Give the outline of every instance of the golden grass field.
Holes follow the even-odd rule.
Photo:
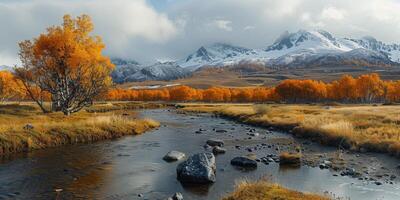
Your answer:
[[[296,191],[290,190],[281,186],[277,184],[270,183],[266,181],[261,180],[255,182],[243,181],[239,182],[236,186],[235,191],[230,194],[221,200],[329,200],[330,198],[314,194],[309,194]]]
[[[354,150],[365,151],[388,153],[398,157],[400,156],[400,106],[346,105],[338,105],[334,106],[322,105],[294,105],[272,104],[259,105],[239,104],[235,105],[223,104],[182,104],[183,110],[194,112],[213,112],[223,116],[233,118],[242,122],[263,126],[273,126],[291,132],[296,136],[310,138],[317,140],[326,145],[337,146]]]
[[[91,113],[83,110],[77,113],[67,117],[60,113],[43,114],[33,103],[24,103],[22,104],[6,104],[0,105],[0,154],[20,152],[57,146],[65,144],[86,143],[106,139],[111,139],[127,135],[141,134],[147,130],[157,127],[160,124],[150,119],[138,119],[134,111],[125,109],[123,107],[109,103],[91,107]],[[109,111],[105,111],[107,107]]]

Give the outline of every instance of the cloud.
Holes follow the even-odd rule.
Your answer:
[[[231,31],[233,30],[231,26],[232,22],[233,21],[225,20],[214,20],[213,23],[217,28],[227,31]]]
[[[255,27],[250,25],[246,26],[242,29],[246,31],[255,29]]]
[[[101,35],[107,47],[106,52],[115,55],[126,55],[135,43],[139,43],[143,40],[153,44],[160,44],[178,35],[177,24],[170,20],[166,14],[157,12],[145,0],[90,0],[86,1],[70,0],[60,0],[56,1],[50,0],[23,1],[13,1],[0,3],[0,22],[3,26],[0,32],[0,52],[2,53],[0,62],[2,64],[12,64],[9,59],[5,60],[2,57],[13,55],[16,57],[17,51],[17,42],[35,37],[51,25],[61,24],[62,16],[67,13],[74,15],[89,14],[93,19],[95,26],[95,34]]]
[[[321,16],[323,19],[327,19],[340,20],[344,19],[345,15],[345,12],[334,7],[326,7],[328,8],[324,8],[321,14]]]
[[[103,37],[108,55],[135,59],[141,62],[152,62],[157,59],[181,59],[202,46],[217,42],[225,42],[252,48],[264,48],[270,44],[285,31],[293,32],[302,29],[324,29],[339,37],[348,37],[359,38],[366,35],[371,35],[382,41],[390,43],[400,43],[400,1],[396,0],[326,0],[322,1],[314,0],[175,0],[168,1],[150,0],[57,0],[21,0],[17,1],[3,0],[0,4],[0,22],[2,26],[0,30],[0,64],[9,63],[17,54],[17,42],[26,39],[31,39],[44,31],[46,27],[61,23],[62,14],[69,13],[75,15],[86,13],[92,16],[95,24],[95,33]]]

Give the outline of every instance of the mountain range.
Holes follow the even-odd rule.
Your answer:
[[[117,66],[112,75],[114,82],[119,83],[150,80],[170,80],[183,78],[189,76],[195,71],[203,68],[231,66],[240,63],[256,63],[267,68],[299,68],[322,67],[332,68],[339,66],[376,66],[380,67],[393,66],[400,66],[400,44],[387,44],[377,40],[372,37],[364,37],[360,39],[344,38],[335,37],[328,32],[323,30],[313,31],[300,30],[293,33],[285,32],[272,44],[260,49],[254,49],[242,47],[224,43],[217,43],[207,46],[203,46],[183,59],[167,62],[159,62],[152,64],[141,64],[133,60],[127,60],[116,58],[111,61]],[[0,66],[0,70],[9,68],[6,66]]]
[[[171,80],[188,76],[192,72],[200,69],[205,66],[210,67],[217,67],[230,66],[241,62],[252,63],[257,63],[266,67],[279,68],[320,67],[332,67],[344,65],[367,66],[400,66],[400,44],[386,44],[371,37],[364,37],[360,39],[344,38],[338,38],[326,31],[321,30],[313,31],[300,30],[294,33],[285,32],[272,44],[262,49],[253,49],[222,43],[217,43],[207,46],[203,46],[183,59],[174,62],[160,63],[148,66],[142,66],[136,62],[131,65],[120,65],[116,62],[117,70],[113,77],[119,81],[167,80]]]

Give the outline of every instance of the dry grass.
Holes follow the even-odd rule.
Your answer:
[[[277,184],[273,184],[266,181],[248,182],[250,181],[242,181],[236,185],[235,191],[230,194],[221,200],[329,200],[330,198],[314,194],[309,194],[287,189]]]
[[[0,154],[20,152],[57,146],[66,144],[85,143],[106,139],[111,139],[120,137],[126,135],[140,134],[150,129],[158,126],[158,123],[149,119],[137,119],[134,111],[124,110],[120,110],[111,112],[97,113],[90,113],[82,111],[71,116],[67,117],[59,113],[43,114],[32,104],[26,104],[24,105],[0,105]],[[26,127],[28,123],[32,127]]]
[[[279,156],[280,160],[280,164],[283,165],[300,165],[301,163],[301,159],[302,155],[300,153],[296,153],[282,152]]]
[[[281,104],[261,105],[243,105],[239,106],[226,104],[210,108],[206,106],[187,106],[182,110],[191,111],[197,111],[212,112],[247,123],[263,126],[273,126],[287,131],[292,130],[292,133],[299,137],[312,138],[318,140],[323,144],[338,146],[355,150],[389,153],[396,156],[400,157],[400,106],[343,105],[334,106],[316,105],[285,105]]]

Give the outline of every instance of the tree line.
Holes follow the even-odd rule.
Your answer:
[[[181,101],[186,102],[193,101],[216,102],[268,102],[305,103],[318,102],[335,101],[345,103],[377,103],[400,102],[400,81],[382,80],[378,74],[373,73],[359,76],[355,78],[349,75],[344,75],[338,80],[328,83],[316,80],[295,80],[289,79],[283,81],[274,87],[231,88],[219,87],[213,87],[206,89],[197,89],[186,86],[178,86],[169,88],[155,89],[140,89],[136,90],[128,89],[110,89],[104,99],[107,100],[132,101]]]

